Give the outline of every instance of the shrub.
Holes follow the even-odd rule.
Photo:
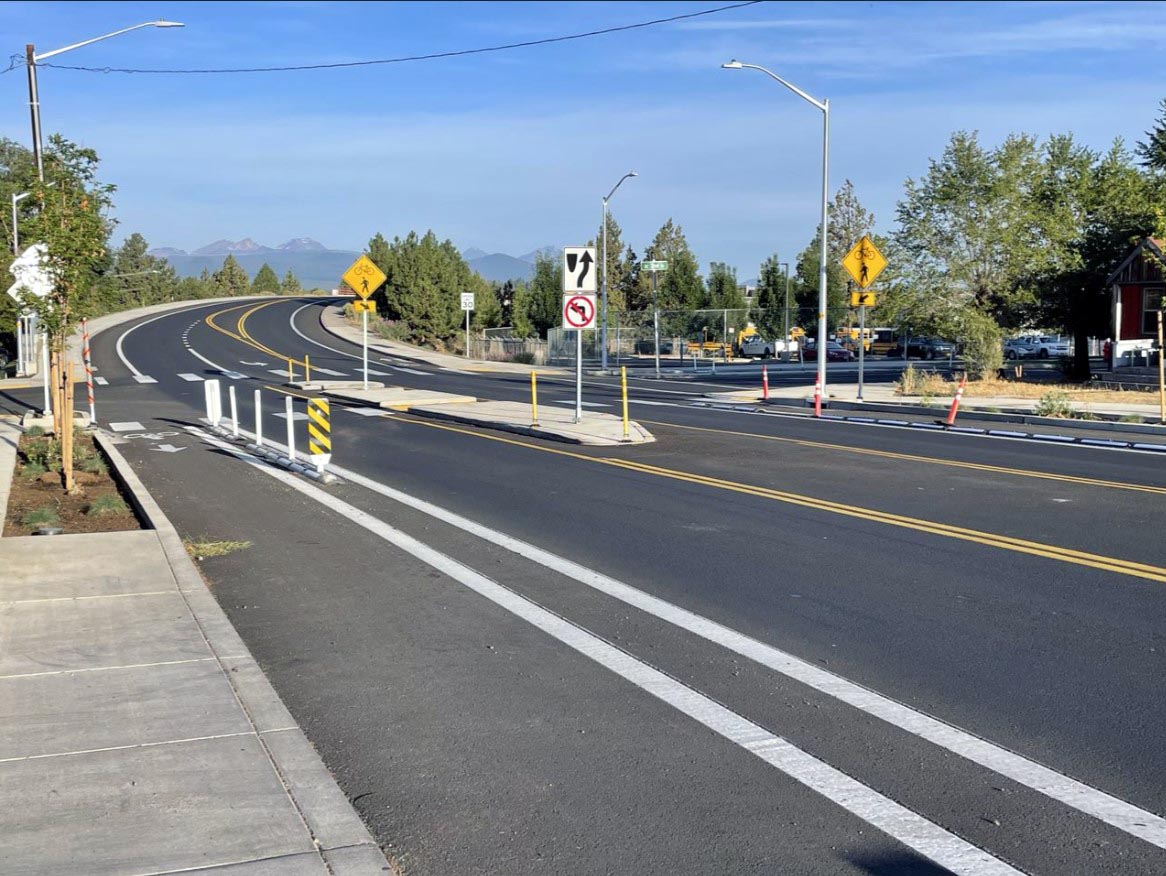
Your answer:
[[[992,317],[979,311],[970,309],[962,314],[963,357],[968,371],[969,379],[975,380],[996,374],[1003,364],[1002,335],[1000,328]]]
[[[61,522],[55,508],[51,506],[43,506],[26,513],[22,519],[22,524],[26,527],[31,528],[60,526]]]
[[[397,321],[379,320],[374,327],[375,334],[386,340],[400,342],[409,342],[411,339],[411,334],[407,325],[402,321]]]
[[[79,467],[83,471],[92,474],[104,474],[108,472],[108,467],[103,459],[96,456],[87,456],[80,461]]]
[[[113,514],[120,514],[129,512],[128,506],[118,495],[110,493],[99,496],[92,501],[85,509],[86,516],[97,517]]]
[[[1070,402],[1068,394],[1062,391],[1054,390],[1043,394],[1033,411],[1037,416],[1049,417],[1070,418],[1077,414]]]
[[[535,353],[528,351],[521,351],[514,354],[512,361],[516,363],[531,365],[535,364]]]
[[[21,470],[21,476],[28,480],[35,480],[48,471],[40,462],[29,462],[24,464]]]

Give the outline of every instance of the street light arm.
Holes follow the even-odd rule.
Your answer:
[[[753,69],[764,73],[780,83],[821,111],[826,112],[827,104],[814,98],[796,86],[764,67],[737,61],[722,65],[723,69]]]
[[[630,178],[637,177],[637,173],[633,171],[625,174],[616,184],[603,200],[606,204],[610,200],[623,182]]]
[[[135,30],[148,27],[183,27],[185,24],[163,20],[157,20],[134,25],[117,31],[80,42],[55,50],[34,55],[33,60],[35,64],[51,57]]]

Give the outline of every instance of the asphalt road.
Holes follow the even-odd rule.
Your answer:
[[[348,474],[329,488],[286,482],[194,433],[206,377],[236,388],[243,424],[253,423],[252,392],[263,392],[267,436],[281,436],[286,356],[311,355],[313,367],[354,377],[359,351],[320,328],[318,304],[303,300],[198,308],[100,334],[94,341],[101,423],[124,424],[125,452],[185,535],[250,539],[252,548],[204,565],[221,603],[385,849],[409,873],[1163,873],[1166,865],[1166,756],[1162,755],[1165,555],[1160,529],[1166,470],[1155,455],[780,417],[693,406],[708,380],[632,381],[632,413],[660,439],[642,447],[584,449],[395,414],[372,417],[334,410],[334,459]],[[377,355],[377,380],[500,399],[527,400],[524,375],[458,373]],[[597,411],[616,402],[614,381],[588,377],[584,399]],[[570,381],[541,378],[541,404],[570,403]]]

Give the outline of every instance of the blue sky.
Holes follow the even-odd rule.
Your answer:
[[[814,234],[819,208],[821,114],[761,73],[718,69],[730,57],[768,67],[832,106],[831,190],[848,177],[884,232],[890,230],[904,179],[922,175],[956,129],[978,130],[989,145],[1014,132],[1069,132],[1099,150],[1121,135],[1132,146],[1152,123],[1166,88],[1156,66],[1166,32],[1165,3],[767,3],[699,19],[574,42],[461,58],[341,70],[213,76],[156,76],[41,69],[43,126],[99,150],[105,179],[117,185],[118,237],[140,230],[154,246],[198,247],[218,238],[250,237],[269,245],[308,235],[333,248],[361,248],[372,234],[431,228],[462,246],[520,254],[540,246],[583,243],[598,226],[601,197],[627,169],[638,171],[611,203],[627,239],[639,252],[669,216],[683,227],[701,263],[725,260],[751,278],[767,253],[795,256]],[[94,67],[236,67],[348,61],[461,49],[570,33],[721,6],[708,2],[471,3],[173,2],[1,3],[0,28],[18,54],[27,41],[46,51],[159,16],[187,23],[183,30],[144,29],[52,59]],[[0,77],[0,132],[28,143],[27,83],[22,67]]]

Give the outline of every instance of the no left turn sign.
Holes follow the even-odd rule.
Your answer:
[[[569,294],[563,296],[563,328],[567,330],[578,330],[591,329],[595,327],[597,308],[596,296],[585,294]]]

